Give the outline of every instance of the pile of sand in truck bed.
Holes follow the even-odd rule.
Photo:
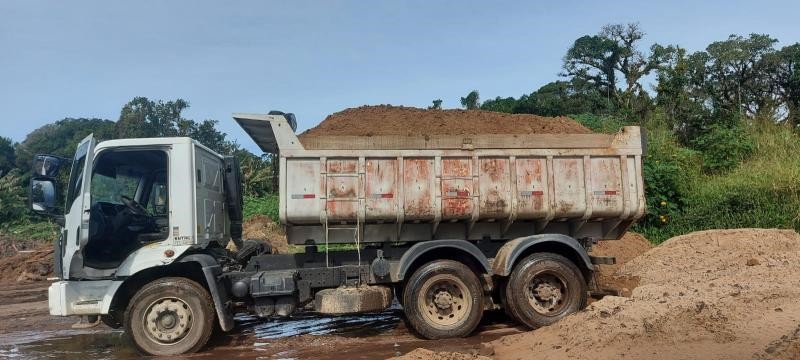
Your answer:
[[[347,109],[330,115],[317,126],[306,131],[299,136],[301,141],[305,138],[314,137],[351,135],[352,136],[399,135],[405,136],[424,135],[514,134],[583,134],[592,133],[586,127],[567,117],[547,117],[525,114],[511,114],[478,110],[429,110],[411,107],[384,105],[376,105]]]
[[[640,282],[631,297],[606,297],[592,304],[585,310],[553,325],[530,332],[506,337],[491,343],[495,359],[604,359],[608,358],[691,359],[797,358],[800,354],[800,261],[800,235],[790,230],[736,229],[697,232],[673,238],[622,266],[620,274],[638,277]]]

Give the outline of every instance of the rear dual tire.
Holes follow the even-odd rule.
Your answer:
[[[478,277],[470,268],[463,264],[452,260],[437,260],[424,265],[414,272],[405,284],[402,294],[404,312],[411,327],[421,336],[427,339],[437,339],[467,336],[472,333],[481,321],[484,307],[482,285]]]
[[[582,309],[586,304],[588,292],[587,285],[583,275],[574,263],[560,255],[552,253],[534,253],[521,260],[515,267],[506,284],[502,298],[506,313],[530,329],[550,325],[563,318]]]

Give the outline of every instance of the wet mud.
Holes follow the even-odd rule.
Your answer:
[[[396,304],[389,309],[380,313],[340,316],[321,316],[314,314],[301,314],[284,319],[266,320],[245,316],[237,316],[237,328],[229,333],[215,335],[204,352],[182,357],[188,359],[245,358],[274,359],[382,359],[405,354],[417,348],[425,348],[438,351],[478,352],[482,343],[494,340],[506,335],[521,333],[522,329],[514,326],[502,313],[488,312],[479,328],[470,338],[431,341],[418,338],[405,326],[400,306]],[[0,291],[0,335],[0,358],[31,359],[57,358],[62,359],[132,359],[140,357],[122,330],[114,330],[102,325],[87,329],[71,329],[76,318],[51,317],[47,313],[46,284],[38,283],[27,285],[9,285]]]

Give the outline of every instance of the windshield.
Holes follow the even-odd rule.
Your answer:
[[[139,171],[128,165],[108,166],[103,166],[104,164],[98,164],[98,168],[103,168],[104,173],[96,172],[92,175],[91,196],[91,200],[93,205],[98,202],[103,202],[117,204],[123,204],[121,197],[125,196],[131,199],[137,199],[136,194],[142,175]]]

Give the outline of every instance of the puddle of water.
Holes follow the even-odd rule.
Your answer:
[[[480,330],[486,331],[469,338],[434,341],[422,340],[411,335],[404,326],[400,306],[396,306],[379,313],[330,317],[313,314],[299,314],[290,318],[264,321],[256,318],[243,316],[237,317],[237,327],[233,332],[214,338],[203,352],[181,358],[227,358],[294,359],[381,359],[405,353],[419,347],[451,351],[469,349],[481,343],[518,330],[489,321]],[[135,359],[139,357],[127,337],[121,330],[100,329],[23,332],[0,335],[0,359]]]
[[[401,321],[401,309],[391,308],[381,313],[332,317],[321,316],[314,314],[301,314],[289,318],[264,321],[254,317],[237,317],[237,329],[230,334],[221,337],[240,338],[237,342],[250,345],[238,346],[234,349],[222,347],[221,352],[228,353],[233,352],[270,351],[270,346],[274,341],[303,335],[321,336],[326,335],[350,336],[354,337],[375,335],[394,329]],[[138,357],[132,345],[122,331],[99,330],[59,330],[55,331],[27,331],[0,335],[0,358],[41,359],[130,359]],[[291,353],[276,353],[268,358],[292,358]],[[204,356],[218,352],[212,347],[203,353],[194,356]]]
[[[138,357],[122,331],[86,331],[64,330],[63,331],[27,332],[12,334],[4,334],[0,340],[0,358],[39,359],[64,359],[68,360],[75,359],[132,359]]]

